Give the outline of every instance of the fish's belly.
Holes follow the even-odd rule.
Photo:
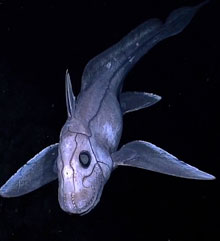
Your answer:
[[[90,129],[92,133],[96,139],[107,147],[110,151],[114,151],[117,149],[121,136],[123,125],[121,109],[118,101],[115,95],[109,95],[105,97],[100,106],[99,110],[96,115],[91,121],[90,125]]]

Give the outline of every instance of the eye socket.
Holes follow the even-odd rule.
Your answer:
[[[89,153],[90,152],[84,151],[82,151],[79,155],[79,161],[82,166],[82,167],[87,168],[88,168],[91,162],[91,157]]]

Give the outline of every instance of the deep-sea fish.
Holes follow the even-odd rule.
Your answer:
[[[181,161],[164,150],[146,141],[133,141],[124,145],[118,150],[119,142],[122,134],[123,116],[126,113],[148,107],[158,102],[162,98],[153,94],[142,92],[121,92],[124,78],[130,69],[154,46],[162,40],[179,33],[188,25],[197,11],[204,3],[194,7],[184,7],[173,11],[168,17],[164,23],[157,19],[151,19],[145,22],[132,31],[119,42],[89,61],[83,73],[80,93],[76,99],[73,93],[70,76],[67,70],[66,74],[65,87],[68,118],[61,131],[59,143],[48,146],[30,160],[13,175],[0,189],[0,196],[5,197],[13,197],[20,196],[35,190],[48,183],[58,178],[59,187],[58,192],[58,197],[61,208],[68,213],[81,214],[87,213],[96,206],[100,199],[103,188],[113,170],[119,166],[128,166],[135,167],[184,178],[207,180],[215,179],[213,176]]]

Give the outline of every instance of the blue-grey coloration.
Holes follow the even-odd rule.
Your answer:
[[[59,184],[58,196],[60,205],[63,210],[70,213],[84,214],[90,211],[99,202],[103,188],[112,171],[119,165],[136,167],[175,176],[186,178],[206,180],[214,179],[214,176],[199,170],[179,160],[174,156],[150,143],[143,141],[134,141],[124,145],[121,149],[117,150],[121,135],[123,122],[122,120],[123,114],[153,105],[162,98],[153,94],[138,92],[129,92],[121,93],[123,80],[128,72],[137,62],[143,56],[154,46],[162,40],[179,33],[188,25],[192,18],[204,3],[194,7],[183,7],[172,12],[164,23],[157,19],[151,19],[141,25],[131,32],[119,42],[90,61],[87,65],[82,77],[81,90],[76,100],[72,90],[70,75],[66,72],[66,98],[68,118],[61,131],[59,143],[47,147],[29,161],[12,176],[0,189],[0,195],[4,197],[14,197],[28,193],[58,178]]]

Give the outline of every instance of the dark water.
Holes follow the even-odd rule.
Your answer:
[[[124,129],[121,144],[138,139],[149,141],[163,148],[187,162],[215,175],[217,180],[209,182],[185,180],[131,168],[118,168],[112,175],[104,190],[100,203],[91,213],[83,217],[67,215],[59,207],[57,197],[57,182],[52,183],[34,192],[22,197],[11,199],[0,198],[0,241],[17,240],[89,241],[108,240],[193,241],[220,241],[219,203],[220,179],[219,154],[219,102],[220,58],[219,47],[220,39],[218,31],[219,13],[218,1],[212,1],[200,11],[183,33],[162,42],[143,58],[129,74],[125,82],[124,90],[131,90],[152,92],[163,96],[162,101],[153,107],[126,115],[124,119]],[[116,42],[133,28],[147,19],[154,17],[165,18],[170,11],[180,6],[196,4],[200,1],[158,1],[101,1],[6,1],[0,1],[0,186],[20,167],[43,148],[58,141],[59,132],[66,119],[64,88],[64,77],[66,68],[70,71],[75,94],[79,90],[81,74],[87,61]]]

